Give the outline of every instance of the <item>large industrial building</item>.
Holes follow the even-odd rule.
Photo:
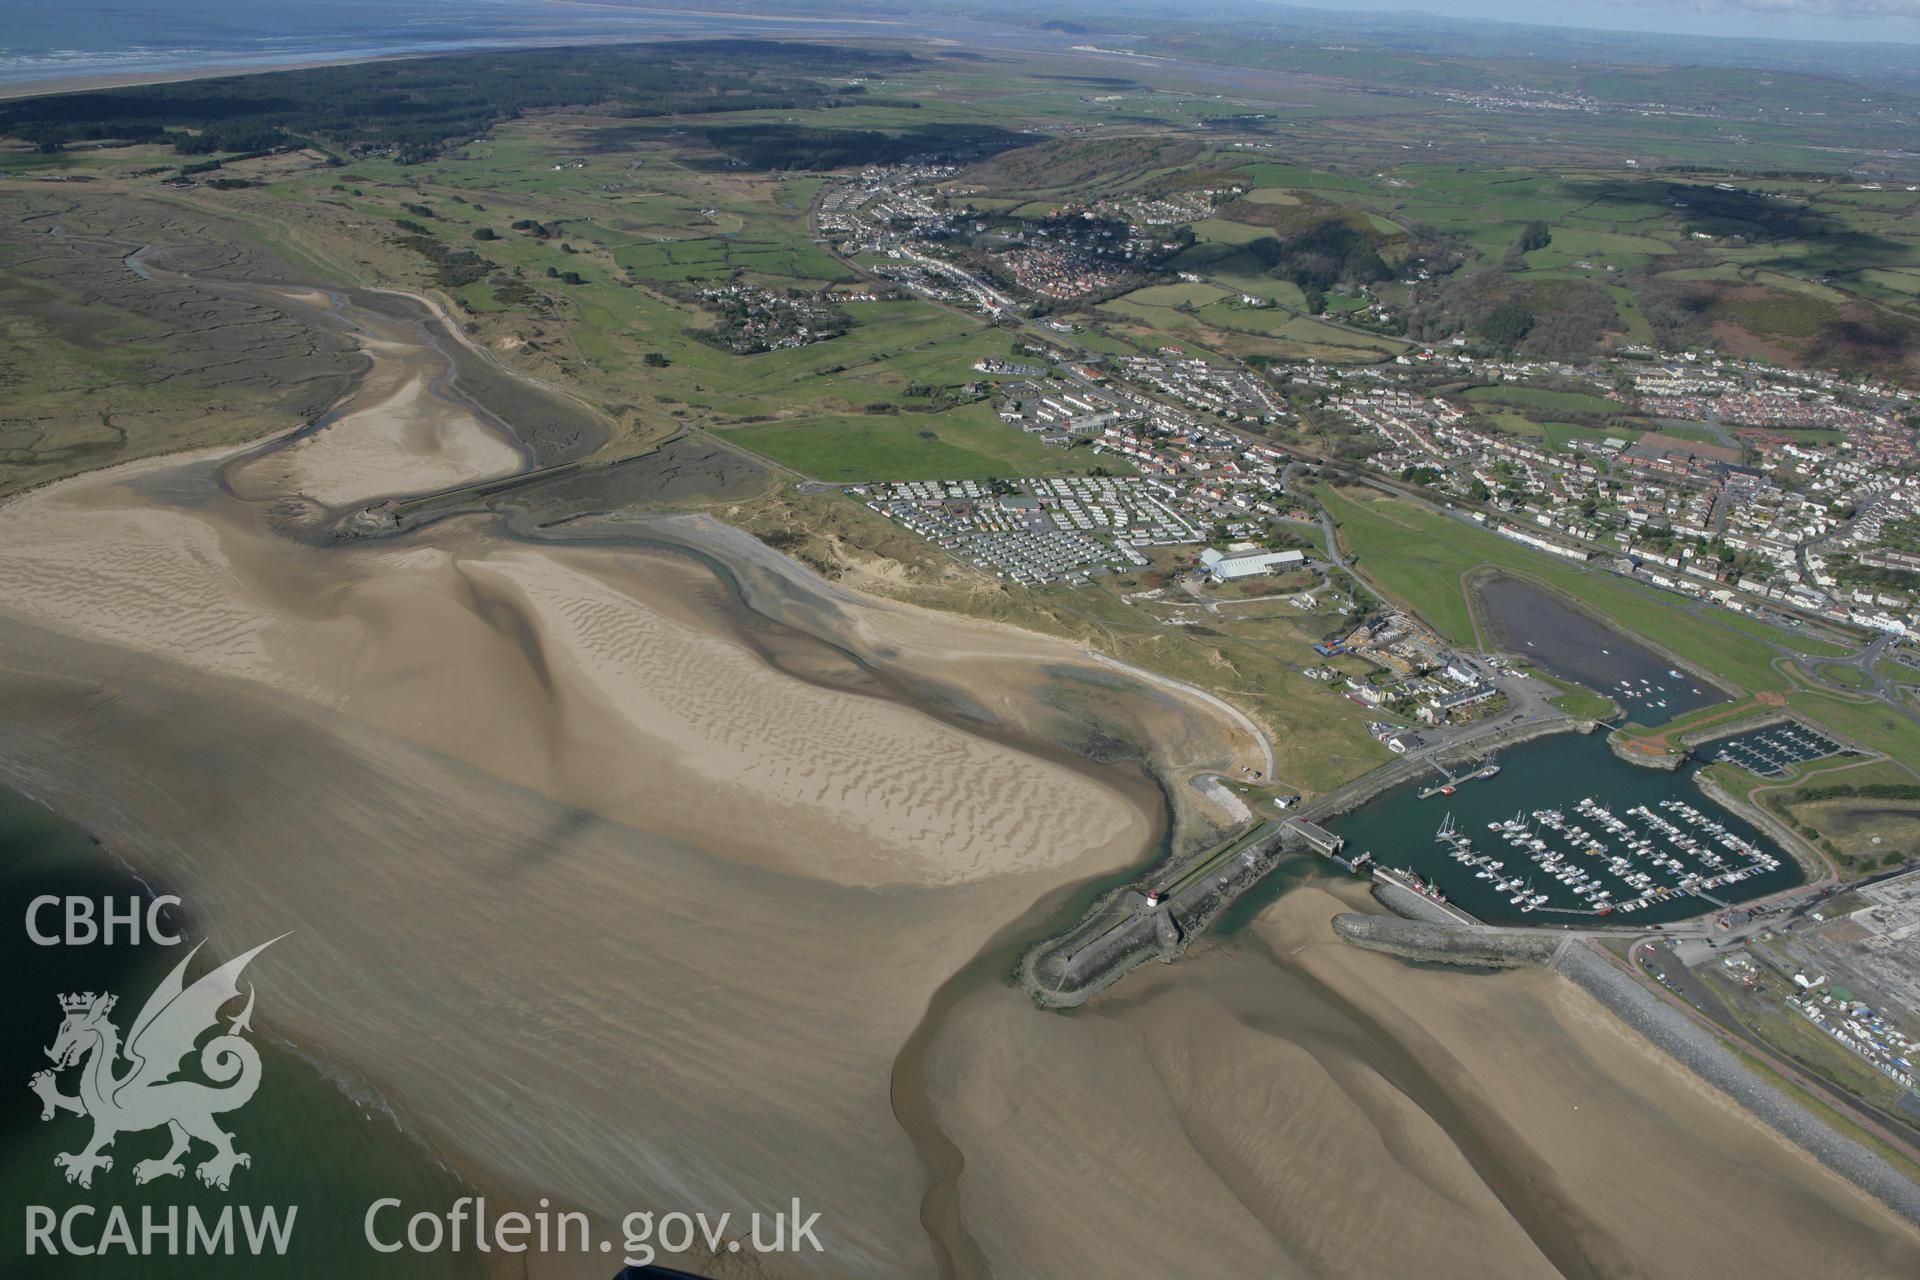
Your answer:
[[[1304,563],[1304,552],[1297,550],[1232,554],[1209,548],[1201,553],[1201,562],[1214,582],[1224,582],[1294,568]]]

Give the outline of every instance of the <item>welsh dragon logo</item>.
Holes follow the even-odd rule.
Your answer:
[[[218,1029],[221,1008],[241,994],[236,980],[249,962],[276,939],[253,949],[186,985],[184,979],[197,945],[156,988],[132,1024],[124,1044],[110,1017],[118,998],[110,994],[73,994],[60,997],[64,1018],[54,1044],[45,1051],[55,1065],[32,1076],[30,1086],[42,1101],[42,1121],[65,1111],[94,1120],[92,1139],[78,1152],[58,1154],[53,1161],[70,1182],[90,1188],[95,1170],[110,1171],[114,1161],[105,1152],[119,1135],[166,1126],[172,1144],[164,1155],[139,1161],[132,1172],[137,1184],[184,1175],[183,1159],[195,1139],[212,1147],[214,1153],[194,1169],[201,1182],[226,1191],[235,1168],[252,1163],[214,1119],[247,1104],[258,1088],[261,1070],[258,1050],[241,1035],[249,1030],[255,996],[249,983],[245,1008],[198,1050],[199,1071],[211,1084],[176,1078],[206,1031]],[[78,1094],[60,1093],[56,1074],[80,1063]]]

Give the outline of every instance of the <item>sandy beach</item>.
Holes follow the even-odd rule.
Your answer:
[[[525,464],[520,451],[503,435],[482,423],[472,422],[460,407],[436,395],[426,377],[412,376],[376,403],[334,419],[233,471],[228,480],[240,494],[271,498],[294,493],[331,508],[348,508],[388,497],[428,493],[513,474]]]
[[[1080,672],[1139,735],[1191,748],[1238,732],[1216,709],[1157,690],[1131,695],[1068,644],[826,592],[809,604],[800,577],[779,581],[786,616],[817,615],[811,632],[755,614],[705,562],[654,546],[531,545],[478,522],[449,522],[398,540],[331,547],[292,542],[271,529],[274,504],[289,496],[360,501],[366,476],[452,473],[490,455],[480,420],[434,410],[427,430],[408,423],[421,384],[375,344],[376,372],[305,447],[264,446],[133,463],[34,491],[0,508],[0,618],[8,725],[0,735],[0,777],[80,820],[190,902],[223,948],[293,929],[300,940],[261,962],[281,1027],[351,1064],[470,1168],[611,1217],[638,1206],[768,1207],[800,1195],[835,1224],[829,1273],[913,1274],[928,1262],[916,1210],[924,1169],[889,1107],[894,1058],[943,982],[1048,891],[1147,857],[1161,827],[1156,792],[1142,780],[1068,758],[1021,733],[1061,716],[1051,695]],[[907,691],[964,688],[974,733]],[[1193,766],[1241,767],[1234,749],[1218,749]],[[774,580],[742,558],[739,581]]]
[[[1167,822],[1161,790],[1138,763],[1094,763],[1071,750],[1094,735],[1134,743],[1159,781],[1264,767],[1264,748],[1229,707],[1121,673],[1065,642],[862,597],[703,516],[643,519],[514,536],[497,518],[460,517],[381,541],[292,540],[276,530],[285,503],[338,508],[525,465],[488,416],[435,386],[420,349],[373,340],[373,370],[318,431],[294,440],[138,462],[46,486],[0,509],[0,779],[81,822],[187,905],[229,953],[292,930],[257,966],[263,1019],[348,1064],[480,1180],[616,1217],[633,1209],[820,1210],[826,1253],[770,1262],[776,1274],[835,1276],[969,1274],[1223,1275],[1635,1275],[1746,1269],[1861,1277],[1911,1273],[1920,1260],[1913,1231],[1680,1071],[1576,989],[1543,972],[1482,977],[1414,969],[1334,942],[1326,920],[1358,899],[1354,885],[1297,888],[1235,939],[1205,941],[1174,969],[1151,965],[1074,1017],[1038,1013],[1008,985],[1012,955],[1088,884],[1153,858]],[[725,1254],[700,1268],[744,1275]]]
[[[1210,940],[1171,971],[1149,965],[1112,994],[1071,1018],[1036,1018],[1017,996],[983,988],[955,1009],[931,1051],[939,1069],[932,1110],[967,1158],[961,1197],[965,1226],[995,1275],[1044,1277],[1089,1270],[1120,1277],[1183,1274],[1200,1258],[1218,1275],[1592,1276],[1722,1274],[1893,1276],[1920,1264],[1920,1243],[1909,1226],[1673,1064],[1569,983],[1538,969],[1481,976],[1417,968],[1343,946],[1325,925],[1332,913],[1366,902],[1356,885],[1296,888],[1234,941]]]
[[[199,508],[149,505],[141,495],[183,468],[211,469],[214,459],[136,465],[28,495],[1,517],[0,594],[25,619],[293,693],[593,812],[774,868],[860,885],[954,882],[1138,856],[1149,821],[1117,796],[1060,765],[972,736],[892,700],[843,693],[778,672],[726,630],[729,605],[708,570],[667,553],[578,547],[530,547],[471,528],[449,527],[399,542],[344,549],[304,548]],[[1045,647],[995,628],[955,628],[953,661],[980,670],[1018,660],[1034,666],[1001,679],[1036,682]],[[886,636],[888,615],[877,614],[854,629]],[[1074,661],[1071,647],[1055,645],[1054,662]]]

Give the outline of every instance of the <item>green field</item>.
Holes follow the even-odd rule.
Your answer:
[[[1837,694],[1806,690],[1793,692],[1787,700],[1790,706],[1868,748],[1882,752],[1900,761],[1920,761],[1920,726],[1881,703],[1856,701]]]
[[[1711,674],[1734,693],[1787,690],[1787,705],[1866,747],[1905,760],[1920,759],[1920,726],[1883,704],[1800,687],[1781,670],[1762,637],[1787,644],[1810,643],[1755,620],[1710,608],[1697,615],[1684,610],[1684,601],[1597,570],[1585,570],[1397,499],[1362,499],[1322,486],[1315,493],[1338,523],[1341,537],[1368,578],[1456,643],[1474,644],[1475,632],[1465,586],[1469,573],[1483,566],[1520,574],[1566,594],[1621,630],[1658,644]]]
[[[1845,647],[1799,631],[1775,626],[1758,618],[1730,612],[1718,619],[1726,625],[1762,640],[1781,645],[1803,654],[1816,657],[1839,657],[1845,655],[1850,651]]]
[[[1623,412],[1624,405],[1598,395],[1507,384],[1494,386],[1473,386],[1462,393],[1465,399],[1476,404],[1491,404],[1511,406],[1543,413],[1604,415]]]
[[[1467,594],[1467,575],[1484,566],[1521,574],[1566,594],[1623,630],[1658,643],[1731,685],[1748,691],[1786,687],[1787,680],[1772,664],[1773,652],[1742,632],[1683,611],[1680,601],[1596,569],[1585,569],[1532,550],[1461,520],[1453,520],[1397,499],[1362,500],[1322,486],[1316,493],[1335,521],[1360,570],[1381,589],[1405,603],[1450,640],[1471,646],[1476,634]]]
[[[1572,682],[1559,679],[1546,672],[1536,669],[1528,673],[1531,678],[1538,679],[1560,691],[1558,695],[1550,699],[1551,704],[1573,717],[1584,719],[1605,720],[1619,713],[1619,707],[1608,697]]]
[[[1870,683],[1866,674],[1856,667],[1837,664],[1821,664],[1816,667],[1815,674],[1833,684],[1853,688],[1864,688]]]
[[[965,478],[979,479],[1047,475],[1083,474],[1103,465],[1109,471],[1122,470],[1110,456],[1046,445],[1032,436],[1000,421],[986,405],[970,405],[936,414],[838,415],[750,425],[724,430],[725,438],[813,478],[839,483],[891,480]]]
[[[1566,422],[1548,421],[1539,425],[1547,441],[1556,449],[1563,452],[1571,452],[1576,449],[1592,449],[1602,444],[1608,439],[1623,439],[1631,443],[1640,433],[1613,428],[1586,427]]]

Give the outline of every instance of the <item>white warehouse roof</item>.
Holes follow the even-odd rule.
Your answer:
[[[1238,555],[1231,555],[1209,548],[1201,553],[1201,561],[1216,578],[1228,580],[1266,573],[1278,567],[1296,565],[1305,560],[1304,552],[1298,550]]]

